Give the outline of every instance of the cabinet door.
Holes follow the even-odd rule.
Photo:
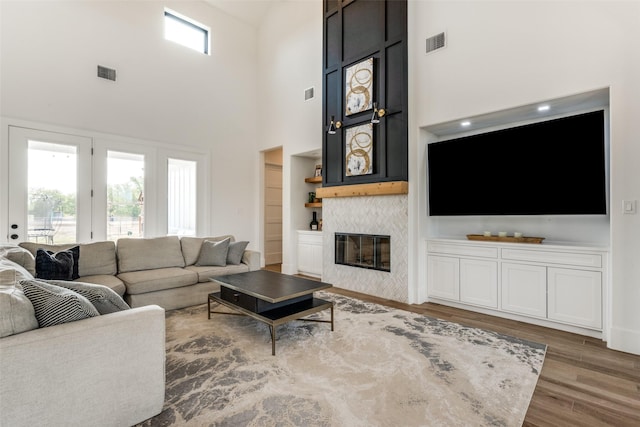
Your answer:
[[[548,318],[576,325],[600,329],[602,328],[602,276],[601,272],[556,268],[548,268]]]
[[[298,272],[304,274],[316,277],[321,277],[322,273],[322,262],[323,260],[321,235],[319,239],[312,239],[307,236],[299,236],[298,249]]]
[[[471,304],[494,308],[498,308],[498,291],[497,262],[467,259],[460,259],[460,301]]]
[[[428,256],[427,265],[428,273],[428,281],[427,286],[428,296],[449,299],[458,301],[460,296],[459,281],[459,258],[436,256]]]
[[[502,310],[535,317],[546,318],[547,313],[546,308],[546,292],[547,282],[546,267],[542,266],[511,263],[502,263],[501,304]]]

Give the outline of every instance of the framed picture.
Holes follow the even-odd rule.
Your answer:
[[[347,116],[369,110],[373,108],[374,84],[373,58],[369,58],[346,69],[345,78],[345,103],[346,109],[345,113]]]
[[[355,176],[373,174],[373,126],[370,122],[365,124],[354,126],[347,128],[345,132],[346,137],[345,166],[346,176]]]
[[[322,165],[316,165],[315,170],[315,172],[314,176],[317,177],[321,177],[322,175]]]

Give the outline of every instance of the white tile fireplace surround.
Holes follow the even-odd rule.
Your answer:
[[[408,303],[408,195],[397,195],[323,198],[323,280],[338,287],[400,302]],[[391,248],[391,272],[385,272],[335,264],[335,233],[352,233],[386,235],[390,236]]]

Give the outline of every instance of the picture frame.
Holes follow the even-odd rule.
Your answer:
[[[374,89],[374,58],[371,57],[362,61],[347,68],[345,72],[345,114],[348,116],[373,109]]]
[[[322,165],[316,165],[315,170],[314,177],[322,177]]]
[[[345,130],[345,172],[346,176],[359,176],[373,173],[373,125],[369,123],[352,126]]]

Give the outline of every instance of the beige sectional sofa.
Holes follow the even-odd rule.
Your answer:
[[[171,236],[152,238],[120,238],[117,243],[105,241],[82,244],[63,244],[49,245],[31,242],[25,242],[18,244],[29,251],[35,257],[38,248],[56,252],[79,246],[78,272],[80,277],[76,281],[106,285],[121,295],[132,308],[151,304],[155,304],[169,310],[205,303],[208,294],[218,290],[219,286],[208,279],[214,276],[246,272],[260,269],[260,253],[252,250],[245,250],[239,265],[229,264],[225,266],[202,266],[196,265],[204,241],[220,241],[229,238],[232,243],[236,240],[233,235],[210,237],[183,237]],[[35,269],[35,261],[27,260],[23,266],[34,275]]]
[[[27,269],[33,269],[33,257],[27,250],[17,246],[0,244],[0,426],[131,426],[158,414],[163,410],[165,387],[165,310],[155,305],[122,310],[41,328],[32,304],[23,291],[23,281],[33,281],[33,277]]]
[[[134,425],[161,412],[164,404],[165,382],[165,310],[206,303],[208,294],[219,288],[208,279],[213,276],[260,269],[260,253],[245,249],[239,264],[219,265],[198,265],[200,251],[204,241],[221,241],[234,236],[222,236],[203,238],[170,236],[157,238],[133,239],[120,239],[117,244],[107,241],[82,244],[47,245],[38,243],[23,242],[18,246],[0,244],[0,332],[0,426],[127,426]],[[75,246],[79,246],[77,281],[107,286],[124,298],[132,308],[46,327],[39,327],[34,311],[21,286],[35,275],[35,256],[39,247],[55,253]]]

